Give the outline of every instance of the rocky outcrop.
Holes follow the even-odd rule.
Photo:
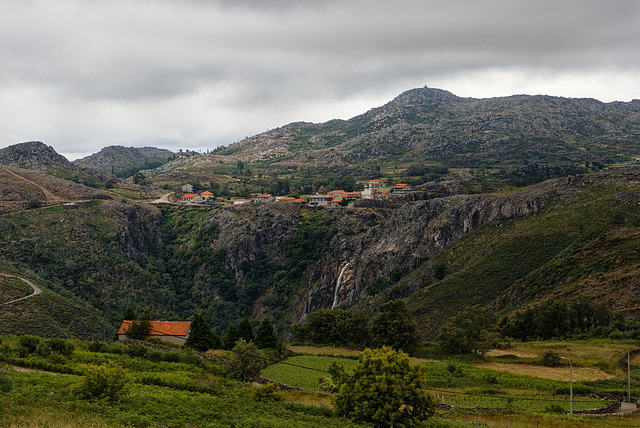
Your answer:
[[[640,139],[640,101],[604,103],[593,99],[580,99],[546,96],[531,96],[521,95],[484,99],[462,98],[442,90],[425,87],[406,91],[385,105],[348,120],[335,120],[318,124],[300,122],[287,125],[240,141],[216,153],[210,162],[217,162],[220,155],[247,162],[268,161],[281,165],[292,164],[314,168],[327,165],[338,166],[356,162],[370,162],[396,160],[406,162],[436,162],[451,166],[477,167],[482,164],[489,165],[564,164],[568,162],[602,161],[611,156],[612,150],[617,154],[635,155],[637,143]]]
[[[169,150],[152,147],[144,147],[140,148],[117,146],[110,146],[104,148],[99,152],[90,156],[74,161],[75,165],[85,168],[89,168],[104,173],[109,174],[113,172],[118,172],[126,168],[148,165],[159,166],[157,165],[167,162],[170,157],[175,156],[175,154]]]
[[[0,164],[21,168],[47,171],[54,170],[80,170],[63,156],[57,153],[53,147],[45,145],[44,143],[36,141],[19,143],[0,150]]]

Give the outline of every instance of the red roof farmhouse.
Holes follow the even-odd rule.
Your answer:
[[[151,329],[149,337],[151,337],[181,345],[185,343],[189,334],[191,322],[185,321],[151,321]],[[126,332],[133,322],[132,320],[124,320],[117,333],[119,341],[120,340],[126,339]]]

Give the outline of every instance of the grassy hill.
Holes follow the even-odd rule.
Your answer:
[[[456,243],[435,258],[430,265],[425,265],[402,280],[396,287],[408,287],[426,277],[432,278],[433,266],[446,267],[446,278],[426,284],[407,300],[424,328],[431,336],[443,320],[465,307],[473,304],[492,305],[504,315],[530,304],[556,299],[574,300],[584,298],[599,303],[604,303],[628,317],[636,316],[640,307],[640,298],[633,290],[640,281],[640,184],[636,181],[622,180],[622,176],[629,171],[614,170],[604,182],[594,182],[588,176],[572,178],[579,183],[575,191],[557,196],[544,211],[526,218],[514,218],[488,227]]]

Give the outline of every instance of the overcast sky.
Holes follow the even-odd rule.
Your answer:
[[[387,102],[405,90],[425,86],[447,89],[457,95],[479,98],[517,94],[543,94],[625,101],[640,97],[640,1],[632,0],[463,0],[45,0],[0,0],[0,148],[33,139],[46,143],[71,160],[92,154],[109,145],[146,146],[205,151],[295,121],[322,122],[335,118],[347,119]]]

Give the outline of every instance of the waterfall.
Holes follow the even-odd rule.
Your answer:
[[[346,270],[350,263],[348,261],[342,269],[337,280],[333,303],[331,309],[333,309],[336,307],[338,298],[338,293],[342,282],[343,276]]]

